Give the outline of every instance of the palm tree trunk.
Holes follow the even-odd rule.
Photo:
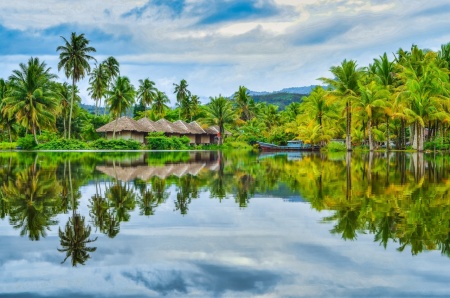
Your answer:
[[[116,120],[116,122],[114,126],[113,135],[113,139],[115,139],[116,128],[118,123],[118,119],[119,119],[117,115]]]
[[[351,151],[352,150],[351,139],[351,113],[350,108],[351,110],[351,105],[349,100],[347,100],[346,107],[347,120],[346,135],[346,145],[347,151]]]
[[[37,138],[37,136],[35,124],[33,124],[32,129],[33,134],[35,142],[37,143],[35,144],[39,144]]]
[[[8,126],[8,131],[10,143],[12,143],[12,141],[11,128],[12,127]]]
[[[372,152],[374,149],[373,143],[372,130],[371,124],[371,120],[370,117],[367,124],[368,128],[368,132],[369,146],[369,150]]]
[[[68,139],[72,138],[71,137],[71,124],[72,116],[73,106],[75,91],[75,79],[72,73],[72,92],[70,108],[69,120],[68,135]]]
[[[387,136],[386,135],[387,143],[386,145],[387,151],[390,151],[390,135],[389,120],[389,116],[386,115],[386,126],[387,124],[386,128]]]

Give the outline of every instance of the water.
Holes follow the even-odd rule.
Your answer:
[[[125,297],[168,296],[225,297],[396,296],[416,296],[447,295],[450,291],[450,208],[449,157],[412,154],[336,154],[328,156],[308,153],[260,155],[239,152],[43,153],[0,153],[0,296],[13,297]]]

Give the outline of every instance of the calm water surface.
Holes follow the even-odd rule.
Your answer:
[[[347,154],[325,155],[291,154],[259,155],[236,152],[191,152],[79,153],[0,153],[0,297],[127,297],[166,296],[226,297],[379,296],[445,296],[450,294],[450,156],[412,154]]]

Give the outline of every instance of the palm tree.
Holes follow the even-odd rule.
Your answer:
[[[8,131],[9,139],[11,143],[12,141],[12,131],[14,127],[15,120],[14,117],[9,117],[7,113],[1,113],[2,110],[3,112],[4,103],[4,99],[7,98],[9,90],[9,83],[3,79],[1,77],[0,79],[0,124],[3,129],[7,129]]]
[[[110,91],[112,87],[114,81],[120,74],[119,63],[112,55],[105,60],[101,63],[104,66],[106,74],[107,86],[107,90]],[[106,102],[105,105],[104,114],[106,111]]]
[[[369,150],[372,151],[374,150],[373,138],[372,129],[372,124],[373,114],[375,113],[375,109],[380,108],[384,108],[386,105],[385,99],[389,96],[389,91],[378,85],[373,81],[366,85],[359,83],[359,86],[361,95],[360,100],[356,101],[355,104],[356,107],[364,117],[367,121],[367,128],[369,140]]]
[[[151,81],[147,78],[144,80],[139,80],[139,87],[137,91],[137,97],[143,105],[148,106],[152,105],[155,98],[157,94],[157,90],[153,81]]]
[[[110,111],[116,119],[116,122],[113,133],[113,139],[115,136],[116,128],[119,118],[127,109],[133,105],[135,98],[135,90],[128,77],[122,76],[118,76],[111,90],[107,91],[108,99],[107,97],[106,101],[109,107]]]
[[[190,118],[191,122],[194,116],[195,118],[198,114],[200,110],[200,104],[201,106],[200,98],[196,95],[192,95],[190,101],[190,113],[191,111]]]
[[[53,86],[55,93],[56,97],[59,99],[60,107],[60,112],[62,116],[64,133],[64,138],[66,138],[67,131],[69,118],[70,109],[70,105],[72,90],[71,91],[72,87],[66,82],[62,83],[55,83],[54,88]],[[75,102],[80,102],[81,100],[80,96],[77,94],[79,93],[77,88],[75,88]]]
[[[175,87],[174,93],[176,93],[176,97],[178,106],[181,108],[182,103],[186,100],[191,96],[191,92],[187,89],[188,85],[186,80],[182,79],[179,85],[175,84],[173,84]],[[181,111],[180,109],[179,116],[179,120],[181,117]]]
[[[158,90],[152,106],[152,111],[156,118],[162,118],[165,116],[165,112],[168,108],[167,103],[171,102],[170,101],[165,93]]]
[[[100,64],[94,67],[93,71],[90,74],[89,82],[90,86],[88,89],[90,95],[95,101],[96,105],[96,109],[95,114],[98,115],[98,109],[97,111],[98,106],[101,106],[101,100],[105,94],[108,84],[108,75],[106,71],[106,67],[104,64]]]
[[[94,60],[96,59],[88,54],[92,52],[96,52],[95,48],[88,46],[89,42],[84,36],[84,34],[77,35],[75,32],[72,32],[70,42],[65,38],[61,36],[65,44],[57,47],[57,51],[60,51],[60,60],[58,64],[58,71],[64,68],[64,71],[67,78],[72,78],[72,94],[69,117],[68,137],[70,140],[71,134],[71,125],[73,106],[75,95],[75,84],[79,81],[84,78],[85,74],[90,72],[89,60]]]
[[[232,123],[235,121],[236,116],[233,109],[231,101],[221,96],[217,97],[211,97],[210,102],[206,107],[206,112],[207,114],[203,121],[207,124],[212,125],[217,125],[219,128],[219,144],[223,144],[224,129],[224,125]]]
[[[330,93],[345,101],[346,122],[346,145],[347,151],[352,151],[351,138],[351,128],[352,118],[351,120],[352,112],[352,101],[357,98],[359,89],[358,86],[358,80],[363,70],[357,68],[357,63],[351,59],[350,61],[344,60],[340,66],[334,66],[330,68],[330,72],[334,75],[335,79],[323,78],[319,78],[321,80],[335,89]]]
[[[255,111],[251,109],[254,105],[254,103],[253,98],[250,97],[249,92],[247,88],[243,86],[239,86],[239,90],[234,93],[233,98],[235,100],[236,104],[240,111],[240,118],[245,121],[251,120],[255,115]]]
[[[20,63],[20,70],[14,70],[10,78],[10,91],[4,100],[3,105],[3,115],[7,115],[8,119],[15,117],[18,123],[27,129],[30,129],[37,144],[37,130],[43,128],[49,128],[54,126],[55,120],[55,116],[58,106],[56,99],[55,94],[51,89],[51,79],[58,77],[50,72],[50,68],[47,68],[45,62],[40,62],[38,58],[31,57],[27,64]]]

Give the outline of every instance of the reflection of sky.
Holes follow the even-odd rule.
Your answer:
[[[97,250],[87,262],[85,266],[71,267],[69,262],[61,265],[64,256],[55,249],[60,246],[56,227],[52,227],[45,239],[32,242],[11,227],[6,219],[0,223],[0,293],[24,297],[36,295],[73,297],[110,296],[140,297],[145,296],[267,296],[271,297],[326,296],[385,296],[440,295],[449,294],[450,261],[435,251],[422,253],[414,257],[408,252],[401,253],[395,250],[398,244],[391,244],[387,250],[373,241],[373,235],[359,235],[357,241],[344,241],[338,236],[329,234],[332,225],[319,223],[321,219],[330,213],[312,211],[309,204],[284,202],[280,199],[260,198],[251,200],[247,209],[240,209],[233,199],[222,200],[210,199],[208,193],[202,193],[200,199],[194,199],[190,205],[188,215],[182,216],[174,208],[174,196],[170,197],[165,204],[157,208],[154,217],[138,216],[138,210],[132,214],[130,222],[122,223],[120,233],[114,240],[101,235],[95,243]],[[95,189],[92,185],[81,188],[83,196],[79,210],[89,221],[87,202]],[[58,216],[61,228],[65,225],[68,215]]]

